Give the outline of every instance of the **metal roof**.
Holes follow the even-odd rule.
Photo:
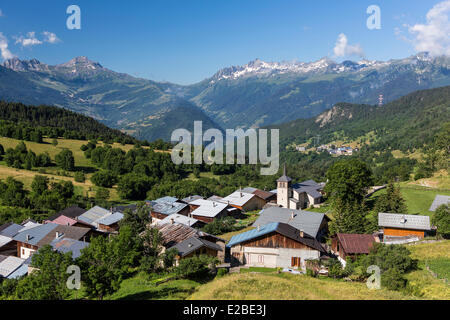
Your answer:
[[[251,187],[247,187],[241,190],[236,190],[236,192],[242,191],[243,192],[249,193],[253,193],[259,189]]]
[[[105,217],[106,216],[111,214],[112,213],[108,210],[98,206],[95,206],[89,210],[78,217],[78,220],[82,221],[95,226],[96,221]]]
[[[124,215],[123,214],[119,212],[115,212],[115,213],[109,215],[103,218],[99,219],[96,223],[108,226],[112,225],[118,222],[123,219]]]
[[[254,227],[258,226],[263,226],[270,223],[279,222],[288,224],[294,227],[299,230],[302,230],[313,237],[317,237],[318,232],[320,227],[322,223],[326,216],[322,213],[311,212],[299,210],[287,209],[273,206],[262,210],[259,217],[253,225]]]
[[[437,195],[434,200],[430,208],[429,207],[429,211],[436,211],[438,207],[439,207],[442,205],[450,205],[450,196],[441,195]]]
[[[173,203],[176,202],[180,199],[173,197],[169,196],[165,196],[167,197],[163,197],[155,200],[153,201],[158,202]]]
[[[81,250],[89,246],[88,242],[79,241],[74,239],[69,239],[63,238],[65,239],[55,239],[51,242],[51,246],[56,250],[64,254],[68,252],[72,252],[72,258],[75,259],[81,256]]]
[[[250,200],[255,197],[255,195],[250,193],[246,193],[242,191],[237,191],[233,193],[222,199],[221,201],[225,203],[230,203],[230,205],[233,205],[241,207],[245,205]]]
[[[180,256],[184,257],[197,250],[203,247],[205,247],[218,251],[222,251],[222,248],[218,245],[214,243],[207,240],[203,239],[193,236],[181,242],[170,248],[169,249],[173,248],[177,249]]]
[[[182,210],[188,206],[187,204],[175,202],[162,202],[152,201],[150,203],[152,207],[152,211],[166,215],[169,215],[178,213]]]
[[[255,229],[249,231],[232,237],[226,247],[231,247],[236,245],[271,233],[276,232],[286,237],[303,244],[318,251],[325,252],[324,248],[320,244],[315,238],[305,232],[304,232],[302,236],[300,231],[294,227],[285,223],[280,223],[276,222],[265,225],[259,228]]]
[[[161,219],[158,223],[158,225],[169,224],[173,221],[175,223],[177,223],[185,225],[190,227],[194,225],[199,222],[199,220],[189,217],[182,215],[177,214],[173,214],[169,216],[168,216],[162,220]]]
[[[12,256],[10,256],[1,262],[0,263],[0,276],[3,277],[7,277],[16,270],[23,264],[25,260],[17,257]]]
[[[8,274],[7,279],[16,279],[21,277],[27,274],[28,274],[28,265],[24,263],[22,265],[9,275]]]
[[[322,194],[317,191],[323,188],[323,185],[317,183],[313,180],[308,180],[293,185],[292,187],[296,192],[301,193],[305,192],[306,193],[315,199],[321,198]]]
[[[423,230],[427,231],[431,229],[430,220],[429,216],[410,215],[402,214],[379,213],[378,218],[378,225],[381,227],[387,227],[405,229],[419,230]]]
[[[12,238],[11,237],[7,237],[2,235],[0,235],[0,248],[5,245],[11,242],[12,240]]]
[[[24,227],[20,225],[16,224],[12,223],[14,224],[11,224],[0,232],[0,235],[8,237],[13,237],[19,233]]]
[[[213,201],[200,199],[190,203],[190,205],[200,206],[191,213],[191,214],[195,216],[211,217],[215,217],[227,207],[228,205],[224,203]]]
[[[13,239],[13,240],[18,241],[32,245],[37,246],[38,243],[48,234],[58,226],[57,224],[50,223],[42,225],[36,226],[32,228],[23,230],[18,233]],[[27,235],[29,238],[29,240],[27,240]]]
[[[347,234],[337,233],[337,237],[344,250],[346,254],[368,254],[375,241],[374,236],[369,234]]]
[[[194,196],[190,196],[183,199],[181,200],[187,203],[189,203],[196,200],[201,199],[205,199],[202,196],[198,195],[192,195]]]
[[[271,223],[264,225],[259,228],[259,231],[257,228],[237,235],[233,236],[230,240],[227,245],[227,247],[231,247],[240,243],[259,237],[276,231],[278,227],[279,222],[274,222],[276,223]]]

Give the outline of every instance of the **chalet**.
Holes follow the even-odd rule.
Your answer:
[[[19,258],[26,259],[43,246],[48,245],[55,239],[70,238],[70,239],[86,241],[90,230],[89,228],[83,228],[68,226],[64,226],[51,223],[48,223],[28,229],[21,230],[13,239],[17,245],[17,255]]]
[[[224,250],[219,244],[209,241],[205,239],[194,236],[178,243],[172,247],[168,248],[168,250],[173,249],[177,249],[178,253],[176,260],[180,260],[180,259],[192,257],[198,255],[208,255],[214,257],[221,257],[220,253]]]
[[[324,183],[319,184],[312,180],[306,181],[292,185],[292,179],[286,175],[286,169],[284,166],[284,175],[277,180],[277,204],[283,208],[299,210],[300,209],[304,209],[312,206],[316,207],[323,203],[323,189],[325,185]]]
[[[347,257],[353,259],[359,255],[365,254],[369,253],[372,247],[374,242],[379,242],[379,238],[375,236],[368,234],[345,234],[339,233],[332,238],[332,244],[331,248],[333,253],[337,255],[339,260],[345,266]]]
[[[173,214],[169,216],[168,216],[162,220],[158,221],[157,223],[158,225],[171,224],[176,224],[174,223],[181,224],[186,225],[186,226],[194,228],[199,228],[204,227],[205,223],[201,221],[194,218],[182,215],[177,214]]]
[[[424,238],[427,232],[431,231],[430,218],[429,216],[407,215],[403,214],[379,213],[378,218],[378,223],[379,227],[383,228],[383,240],[385,241],[387,237],[416,237],[420,239]]]
[[[278,222],[288,224],[297,229],[303,231],[320,241],[323,241],[328,232],[328,225],[329,219],[325,214],[298,210],[294,210],[277,207],[269,207],[261,211],[258,219],[254,222],[253,227],[263,226],[267,224]]]
[[[157,222],[157,221],[162,220],[168,216],[174,214],[178,214],[187,216],[190,211],[189,204],[179,202],[177,198],[169,197],[164,197],[153,201],[149,201],[145,202],[151,207],[151,216],[153,220]]]
[[[171,224],[157,225],[157,227],[160,232],[163,239],[163,244],[165,248],[171,248],[184,241],[189,239],[193,237],[196,238],[208,241],[217,245],[222,249],[217,252],[217,256],[219,260],[223,262],[225,258],[225,240],[215,236],[209,234],[197,229],[189,227],[185,225],[174,223],[176,224]]]
[[[216,219],[220,219],[229,216],[231,207],[225,203],[199,199],[190,203],[189,205],[193,211],[189,214],[193,218],[201,221],[205,223],[210,223]]]
[[[440,206],[445,205],[446,205],[450,206],[450,196],[441,195],[437,195],[434,200],[430,208],[429,207],[429,211],[433,212],[437,210]]]
[[[24,228],[23,226],[13,223],[8,223],[1,226],[0,227],[0,255],[11,256],[16,254],[17,249],[15,248],[17,247],[15,241],[13,241],[13,237],[22,229]]]
[[[227,204],[240,210],[246,212],[262,209],[265,205],[266,201],[252,193],[246,193],[242,191],[237,191],[222,199],[222,202]]]
[[[257,267],[278,268],[289,268],[305,270],[307,260],[316,260],[320,259],[321,255],[326,253],[324,249],[321,245],[314,237],[287,224],[275,222],[271,223],[232,237],[226,247],[230,249],[231,261],[232,265],[241,265]]]

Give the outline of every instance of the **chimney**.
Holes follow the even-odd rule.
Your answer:
[[[26,236],[26,240],[28,243],[31,239],[31,237],[28,233]]]
[[[295,214],[293,210],[291,213],[291,219],[294,219],[295,218]]]
[[[260,229],[260,225],[257,226],[257,230],[259,233]]]
[[[240,197],[242,198],[243,197],[243,193],[241,191],[240,193]]]
[[[170,220],[172,225],[173,223],[174,225],[175,221],[172,217]]]
[[[299,234],[301,238],[304,238],[304,231],[302,230],[300,230],[300,234]]]
[[[216,203],[214,201],[213,203],[213,207],[216,207]]]
[[[62,234],[60,232],[56,231],[55,239],[56,239],[60,238]]]

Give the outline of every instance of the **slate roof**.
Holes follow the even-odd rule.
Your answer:
[[[337,233],[337,237],[342,247],[347,254],[368,254],[375,241],[374,236],[369,234],[347,234]]]
[[[23,226],[13,223],[8,223],[5,228],[4,228],[0,231],[0,235],[8,237],[13,237],[18,234],[20,230],[24,228]]]
[[[5,260],[8,256],[0,255],[0,263]]]
[[[322,197],[322,195],[318,190],[322,189],[323,187],[324,186],[317,183],[313,180],[308,180],[303,182],[295,184],[292,187],[296,192],[301,193],[305,192],[309,195],[315,199],[318,199]]]
[[[4,261],[0,262],[0,277],[7,277],[16,270],[23,264],[25,260],[23,259],[12,256],[8,256]]]
[[[255,197],[255,195],[250,193],[240,192],[242,191],[237,191],[220,200],[224,203],[230,203],[230,205],[233,205],[241,207],[245,205],[250,200]]]
[[[275,232],[285,236],[289,238],[321,252],[325,252],[324,248],[320,244],[315,238],[305,232],[303,237],[300,236],[300,230],[285,223],[274,222],[276,223],[270,223],[255,229],[236,235],[232,237],[227,245],[230,248],[234,246],[269,234]]]
[[[162,220],[161,219],[158,223],[158,225],[170,224],[173,218],[174,223],[177,223],[191,227],[192,226],[199,222],[199,220],[189,217],[182,215],[177,214],[173,214],[169,216],[168,216]]]
[[[108,226],[112,225],[119,222],[119,221],[123,219],[124,215],[123,214],[119,212],[115,212],[115,213],[109,215],[105,217],[98,220],[97,221],[96,223]]]
[[[178,201],[180,199],[178,199],[174,197],[167,196],[165,197],[160,198],[154,201],[157,202],[161,202],[170,203],[174,203]]]
[[[214,195],[210,197],[205,200],[220,202],[224,203],[223,198],[224,197],[220,197],[215,195]]]
[[[50,244],[56,237],[57,231],[61,236],[57,239],[62,239],[67,238],[77,240],[83,239],[89,232],[92,229],[70,226],[56,225],[56,227],[46,234],[37,244],[38,247],[42,247],[42,246]]]
[[[180,256],[184,257],[197,250],[203,247],[205,247],[218,251],[222,251],[222,248],[218,245],[214,243],[204,239],[199,238],[194,236],[187,239],[181,242],[170,248],[169,249],[173,248],[177,249]]]
[[[86,210],[81,208],[77,206],[74,206],[67,208],[54,215],[47,220],[52,221],[61,216],[66,216],[66,217],[74,219],[86,212]]]
[[[236,190],[236,192],[239,192],[240,191],[253,194],[253,193],[259,189],[251,187],[247,187],[241,190]]]
[[[228,205],[224,203],[213,201],[200,199],[190,203],[190,205],[200,206],[191,213],[191,214],[195,216],[209,217],[213,218],[215,217],[221,212],[225,209],[226,209]]]
[[[381,227],[387,227],[403,229],[416,230],[420,230],[429,231],[431,228],[430,221],[430,217],[428,216],[411,215],[399,214],[383,213],[379,213],[378,218],[378,225]]]
[[[110,210],[105,209],[98,206],[95,206],[78,217],[77,220],[96,226],[96,221],[111,214]]]
[[[321,224],[326,217],[325,214],[321,213],[312,212],[282,208],[273,206],[262,210],[259,217],[253,225],[254,227],[258,226],[263,226],[270,223],[276,222],[285,223],[290,225],[299,230],[302,230],[313,237],[317,237],[318,232]],[[292,213],[294,213],[294,218],[292,218]]]
[[[133,212],[137,210],[138,206],[137,204],[132,204],[128,205],[118,206],[113,207],[113,212],[118,212],[123,213],[127,210],[131,210]]]
[[[437,195],[434,200],[430,208],[429,207],[429,211],[436,211],[438,207],[439,207],[442,205],[450,205],[450,196],[441,195]]]
[[[21,242],[30,244],[31,245],[37,246],[39,242],[58,226],[57,224],[50,223],[42,225],[36,226],[32,228],[20,231],[13,239],[13,240]],[[29,235],[31,240],[27,240],[27,235]]]
[[[51,243],[50,245],[56,250],[64,254],[68,252],[72,252],[72,258],[75,259],[81,256],[81,250],[89,246],[89,243],[72,239],[64,238],[62,239],[54,239]]]
[[[275,195],[275,193],[270,192],[262,190],[257,190],[252,193],[259,197],[265,200],[266,200],[271,197]]]

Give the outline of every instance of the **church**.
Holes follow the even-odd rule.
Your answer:
[[[312,180],[305,181],[297,184],[292,184],[292,179],[286,175],[286,167],[284,167],[283,176],[277,180],[277,204],[283,208],[299,210],[311,207],[311,206],[318,207],[323,201],[323,189],[326,184],[322,183],[319,184]]]

